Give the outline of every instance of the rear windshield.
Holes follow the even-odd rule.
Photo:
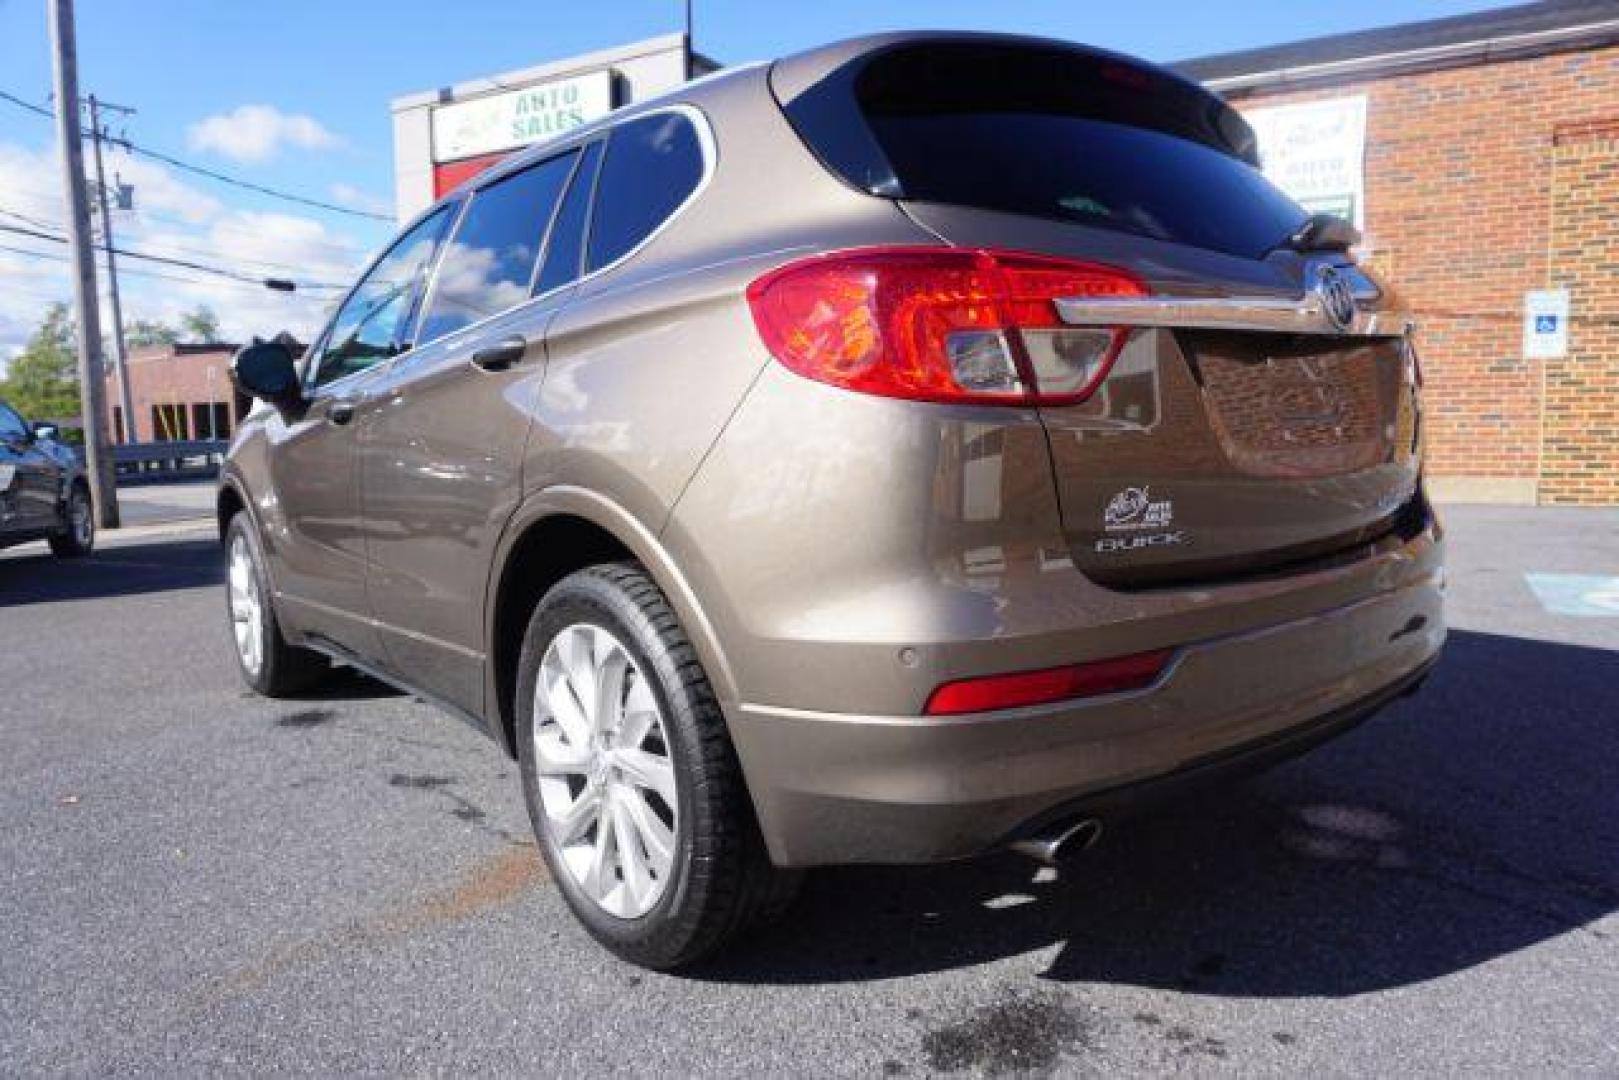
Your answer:
[[[895,49],[872,58],[857,72],[786,106],[790,119],[827,165],[874,194],[984,208],[1116,230],[1251,258],[1263,256],[1299,227],[1308,215],[1255,169],[1253,134],[1235,111],[1211,94],[1166,72],[1089,50],[996,44],[936,43]],[[851,138],[847,122],[835,140],[829,138],[839,104],[853,112],[861,138]]]

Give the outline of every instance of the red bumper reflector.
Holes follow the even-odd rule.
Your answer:
[[[963,680],[943,684],[930,695],[924,711],[928,715],[952,715],[1030,706],[1142,688],[1155,681],[1174,652],[1166,649],[1070,666]]]

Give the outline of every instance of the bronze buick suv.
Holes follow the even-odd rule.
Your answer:
[[[686,964],[782,907],[806,866],[959,859],[1010,845],[1058,861],[1094,839],[1100,820],[1143,795],[1298,753],[1414,687],[1442,648],[1442,540],[1421,486],[1420,374],[1400,302],[1349,254],[1358,237],[1344,221],[1308,214],[1262,177],[1250,126],[1218,97],[1152,64],[1067,43],[996,35],[899,34],[864,38],[705,78],[520,153],[441,200],[410,224],[355,285],[299,364],[275,342],[242,350],[233,374],[261,402],[235,438],[218,492],[230,615],[242,675],[269,696],[301,689],[332,661],[369,671],[474,722],[516,759],[539,847],[577,917],[613,952],[653,968]]]

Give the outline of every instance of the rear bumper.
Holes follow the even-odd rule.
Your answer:
[[[772,858],[788,867],[857,862],[911,863],[941,861],[980,854],[1061,815],[1110,811],[1168,786],[1240,767],[1264,765],[1302,751],[1365,718],[1421,677],[1436,659],[1445,636],[1439,573],[1397,589],[1307,617],[1182,648],[1157,684],[1143,690],[1052,706],[940,718],[863,716],[741,705],[730,719]]]

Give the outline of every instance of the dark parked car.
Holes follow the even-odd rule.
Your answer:
[[[46,424],[31,425],[18,412],[0,400],[0,548],[35,540],[47,540],[53,553],[68,558],[90,554],[94,541],[94,522],[88,485],[78,455],[55,439],[55,428]]]
[[[237,655],[247,683],[272,696],[305,686],[331,658],[378,674],[469,718],[513,756],[552,877],[589,930],[619,954],[658,968],[689,962],[783,905],[804,866],[960,859],[1008,845],[1057,861],[1084,847],[1116,806],[1181,780],[1297,754],[1415,686],[1442,648],[1442,538],[1421,487],[1419,376],[1397,299],[1354,263],[1347,224],[1307,214],[1260,175],[1250,127],[1216,96],[1151,64],[1062,43],[999,36],[902,34],[856,40],[710,77],[519,154],[421,214],[354,287],[297,370],[285,347],[256,344],[235,358],[237,384],[263,401],[236,435],[218,496]]]

